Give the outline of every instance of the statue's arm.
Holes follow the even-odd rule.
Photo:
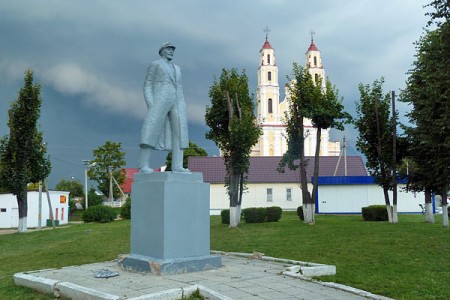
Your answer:
[[[147,73],[144,84],[144,96],[147,107],[150,107],[153,103],[153,81],[155,76],[156,70],[156,66],[153,62],[149,67],[147,71]]]

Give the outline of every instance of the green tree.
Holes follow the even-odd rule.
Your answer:
[[[55,190],[64,191],[68,191],[70,192],[70,196],[71,198],[78,197],[84,197],[84,188],[82,184],[77,180],[69,180],[61,179],[61,181],[55,186]]]
[[[450,158],[448,154],[450,150],[450,127],[449,123],[450,115],[450,91],[449,87],[450,75],[445,66],[450,66],[450,2],[434,0],[427,7],[433,7],[436,11],[427,13],[431,18],[427,25],[435,24],[437,28],[433,30],[425,30],[423,35],[416,44],[416,58],[410,71],[405,90],[402,91],[401,100],[410,104],[413,108],[407,115],[412,126],[405,128],[410,144],[409,154],[414,163],[415,167],[409,177],[408,188],[417,191],[423,190],[425,194],[425,202],[427,206],[427,222],[432,218],[428,216],[431,212],[431,193],[440,194],[443,200],[443,225],[448,228],[448,213],[447,192],[449,188],[450,176]]]
[[[97,163],[87,171],[90,179],[97,182],[99,190],[105,195],[109,195],[110,178],[108,167],[112,167],[112,175],[119,185],[123,184],[126,178],[126,174],[123,168],[126,163],[124,159],[125,154],[122,150],[120,141],[119,143],[108,141],[103,145],[93,150],[93,159],[89,163]],[[115,198],[120,192],[118,188],[113,181],[113,192]],[[89,197],[89,205],[91,201]]]
[[[366,165],[371,176],[374,176],[376,181],[383,189],[384,196],[389,222],[393,222],[392,210],[388,191],[392,189],[392,160],[393,156],[392,143],[392,123],[390,117],[390,93],[383,94],[382,86],[384,82],[383,78],[373,81],[372,87],[368,85],[359,84],[360,100],[357,104],[357,118],[354,124],[359,133],[358,139],[356,145],[357,149],[364,154],[367,160]]]
[[[209,96],[211,100],[211,106],[207,106],[205,115],[206,123],[211,129],[206,133],[206,138],[214,141],[221,151],[223,155],[227,174],[225,184],[228,190],[230,201],[230,227],[237,227],[240,222],[240,216],[243,192],[245,187],[245,175],[248,171],[250,164],[249,158],[252,146],[256,144],[261,133],[260,129],[256,123],[256,119],[254,115],[254,104],[248,88],[248,79],[244,70],[240,75],[236,69],[227,70],[223,69],[219,81],[215,77],[213,84],[210,88],[209,92]]]
[[[321,137],[321,131],[330,128],[343,129],[343,124],[349,121],[351,118],[349,114],[343,110],[342,99],[339,98],[338,91],[331,83],[329,79],[326,80],[326,90],[322,90],[322,81],[319,79],[315,84],[308,70],[294,63],[293,68],[294,80],[290,80],[292,84],[288,87],[290,93],[289,110],[286,116],[287,122],[287,131],[288,149],[280,162],[278,170],[283,173],[286,166],[293,170],[300,168],[300,182],[302,189],[302,199],[303,203],[302,208],[305,216],[304,221],[311,224],[315,222],[314,214],[315,210],[315,199],[317,187],[317,181],[319,169],[319,161]],[[315,178],[312,195],[309,193],[307,185],[306,169],[307,163],[304,153],[304,118],[310,118],[317,131],[314,173]],[[294,164],[298,159],[299,165]]]
[[[95,188],[91,187],[89,191],[88,192],[88,201],[89,201],[88,205],[89,207],[93,206],[102,205],[103,203],[104,196],[98,195],[96,192]],[[85,208],[85,202],[83,202],[83,208]]]
[[[183,168],[188,168],[188,158],[191,156],[206,156],[208,155],[206,151],[205,150],[194,143],[190,141],[189,142],[189,147],[183,151]],[[172,151],[170,151],[167,156],[166,159],[166,171],[171,171],[172,157]]]
[[[33,82],[33,72],[30,70],[26,70],[24,80],[24,85],[19,91],[17,99],[11,103],[11,107],[9,111],[9,120],[8,125],[10,129],[10,135],[2,138],[0,145],[0,181],[8,191],[13,193],[16,196],[19,210],[19,221],[18,232],[27,232],[27,184],[37,182],[46,178],[50,172],[51,168],[50,160],[46,154],[46,147],[43,142],[43,134],[39,131],[37,127],[42,100],[40,94],[41,86]]]

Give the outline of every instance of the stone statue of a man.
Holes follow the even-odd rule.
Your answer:
[[[164,43],[159,50],[159,54],[161,58],[151,63],[148,69],[144,85],[144,96],[147,107],[147,113],[144,120],[141,133],[139,169],[141,173],[152,173],[153,171],[149,165],[152,150],[172,150],[172,172],[191,172],[187,169],[183,168],[183,149],[187,148],[189,144],[188,137],[186,107],[183,92],[181,74],[180,68],[172,63],[175,46],[170,43]]]

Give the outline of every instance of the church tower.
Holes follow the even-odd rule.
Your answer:
[[[285,85],[285,98],[280,103],[280,90],[278,80],[278,68],[275,58],[275,52],[268,39],[268,34],[270,30],[266,27],[266,39],[260,51],[258,72],[258,86],[256,91],[257,107],[257,120],[262,132],[258,142],[252,149],[251,156],[282,156],[287,150],[287,138],[285,114],[289,110],[290,94],[288,85]],[[320,52],[314,43],[314,32],[311,30],[311,43],[306,53],[306,68],[311,75],[314,82],[322,80],[322,90],[326,93],[325,70],[322,63]],[[317,130],[313,125],[310,119],[304,119],[304,138],[305,156],[314,156],[315,152],[317,135]],[[340,142],[329,142],[330,129],[321,131],[321,143],[320,156],[338,156],[340,152]]]
[[[314,31],[311,31],[311,43],[306,53],[306,63],[305,67],[311,75],[315,84],[320,78],[322,81],[322,87],[324,91],[326,86],[325,81],[326,80],[325,75],[325,70],[324,70],[321,58],[321,54],[320,52],[314,43]]]
[[[283,121],[284,111],[280,110],[279,99],[278,67],[276,63],[275,52],[268,39],[268,33],[271,31],[266,27],[266,39],[260,51],[259,65],[257,73],[258,79],[258,86],[256,91],[257,105],[257,119],[262,130],[262,134],[257,145],[256,144],[252,150],[251,156],[280,156],[286,151],[286,147],[282,145],[282,140],[285,129]]]

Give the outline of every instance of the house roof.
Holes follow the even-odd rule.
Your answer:
[[[280,173],[276,170],[282,157],[280,156],[272,157],[250,157],[250,166],[247,179],[249,183],[286,182],[299,182],[299,170],[292,171],[286,168],[284,173]],[[203,172],[204,182],[215,183],[223,183],[225,180],[226,172],[223,157],[189,157],[189,169],[194,172]],[[349,156],[347,159],[347,176],[367,176],[367,172],[361,157],[357,156]],[[339,158],[336,156],[324,156],[320,157],[319,172],[319,176],[333,176],[334,171]],[[307,170],[308,183],[313,175],[314,161],[314,157],[305,157],[308,161]],[[341,158],[336,176],[344,176],[344,159]]]
[[[133,181],[134,177],[135,176],[133,175],[139,171],[138,168],[125,168],[126,176],[126,178],[124,182],[121,186],[122,191],[125,193],[131,193],[131,188]]]

